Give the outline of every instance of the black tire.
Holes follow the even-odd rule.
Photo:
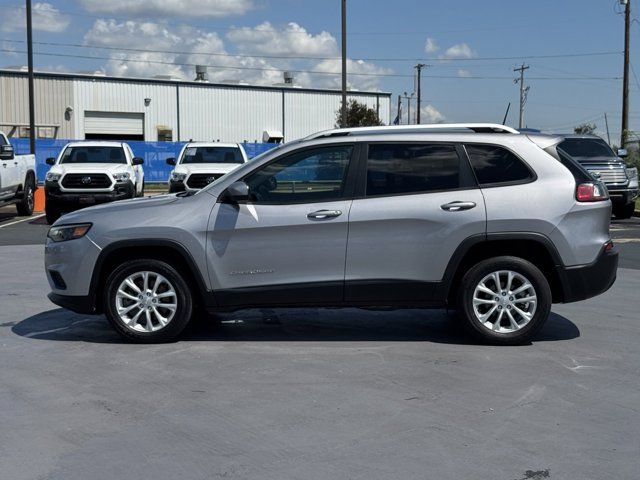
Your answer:
[[[504,256],[488,259],[480,262],[468,270],[462,279],[458,293],[458,308],[468,331],[476,337],[486,343],[502,345],[516,345],[528,343],[542,327],[550,315],[552,299],[549,283],[542,272],[534,265],[528,261],[517,257]],[[537,299],[535,310],[530,320],[517,330],[503,333],[494,331],[483,324],[476,314],[474,308],[474,293],[476,288],[484,278],[496,271],[511,271],[523,276],[532,286]],[[508,308],[511,315],[516,314],[511,305],[503,307],[498,300],[495,305],[500,309],[496,313],[504,309],[501,321],[494,321],[493,325],[498,324],[498,329],[508,329],[513,327],[506,314]],[[496,299],[504,298],[503,302],[518,297],[500,292]],[[499,278],[501,286],[498,290],[503,290],[506,278]],[[533,307],[518,303],[523,310]],[[493,306],[487,305],[485,309],[489,310]],[[522,322],[523,317],[516,315]]]
[[[56,220],[60,218],[61,214],[60,210],[56,207],[50,203],[46,203],[45,208],[45,215],[47,223],[47,224],[52,225]]]
[[[25,184],[22,195],[22,199],[16,204],[18,216],[30,216],[33,214],[34,206],[34,196],[36,187],[34,178],[30,175],[25,182]]]
[[[191,292],[189,286],[181,274],[171,264],[155,259],[140,259],[124,263],[117,267],[108,277],[105,284],[103,300],[103,307],[107,318],[115,330],[126,339],[138,343],[159,343],[172,341],[181,333],[190,322],[193,312],[193,304]],[[142,323],[136,324],[132,327],[128,325],[117,311],[116,298],[118,290],[126,278],[138,272],[150,272],[162,275],[169,283],[175,292],[175,301],[176,307],[174,315],[164,327],[156,325],[152,328],[159,328],[154,331],[139,331],[134,328],[143,328]],[[142,314],[139,322],[144,322],[146,327],[146,320]],[[134,311],[141,310],[134,306]],[[126,306],[131,306],[134,302]]]
[[[615,205],[613,208],[613,213],[617,219],[627,219],[631,218],[634,214],[635,208],[635,202],[630,203],[622,205]]]

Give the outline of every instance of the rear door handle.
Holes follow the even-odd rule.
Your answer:
[[[469,201],[454,201],[440,206],[443,210],[452,212],[472,209],[472,208],[476,207],[476,203]]]
[[[321,220],[323,219],[334,218],[339,216],[343,213],[339,210],[320,210],[307,214],[307,218],[317,220]]]

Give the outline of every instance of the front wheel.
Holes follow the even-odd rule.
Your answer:
[[[60,210],[51,203],[46,203],[45,206],[45,213],[47,224],[51,225],[57,220],[60,218],[61,214]]]
[[[116,331],[127,339],[142,343],[155,343],[171,341],[181,333],[190,321],[192,315],[193,305],[190,289],[182,275],[170,264],[154,259],[141,259],[122,264],[111,273],[105,284],[104,311],[109,321]]]
[[[18,215],[23,216],[32,216],[34,209],[35,181],[33,178],[28,178],[25,183],[25,185],[22,198],[16,205]]]
[[[504,345],[514,345],[526,343],[540,330],[550,315],[552,299],[549,283],[541,271],[531,263],[521,258],[504,256],[485,260],[472,267],[463,277],[458,295],[459,309],[470,332],[485,342]]]

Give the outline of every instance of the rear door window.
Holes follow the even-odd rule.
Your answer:
[[[366,181],[366,196],[377,196],[406,194],[453,190],[468,186],[472,186],[473,182],[461,173],[461,163],[455,146],[442,144],[369,144],[368,151]]]
[[[534,179],[534,175],[524,162],[513,153],[502,146],[469,144],[465,146],[470,161],[480,186],[491,186],[503,184],[525,183]]]

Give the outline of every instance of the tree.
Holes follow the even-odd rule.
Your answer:
[[[595,123],[592,124],[588,123],[583,123],[574,128],[574,132],[577,134],[594,134],[597,127]]]
[[[350,100],[347,105],[347,124],[342,126],[341,110],[336,111],[336,128],[362,127],[371,126],[380,126],[382,124],[375,109],[367,107],[367,106],[355,100]]]

